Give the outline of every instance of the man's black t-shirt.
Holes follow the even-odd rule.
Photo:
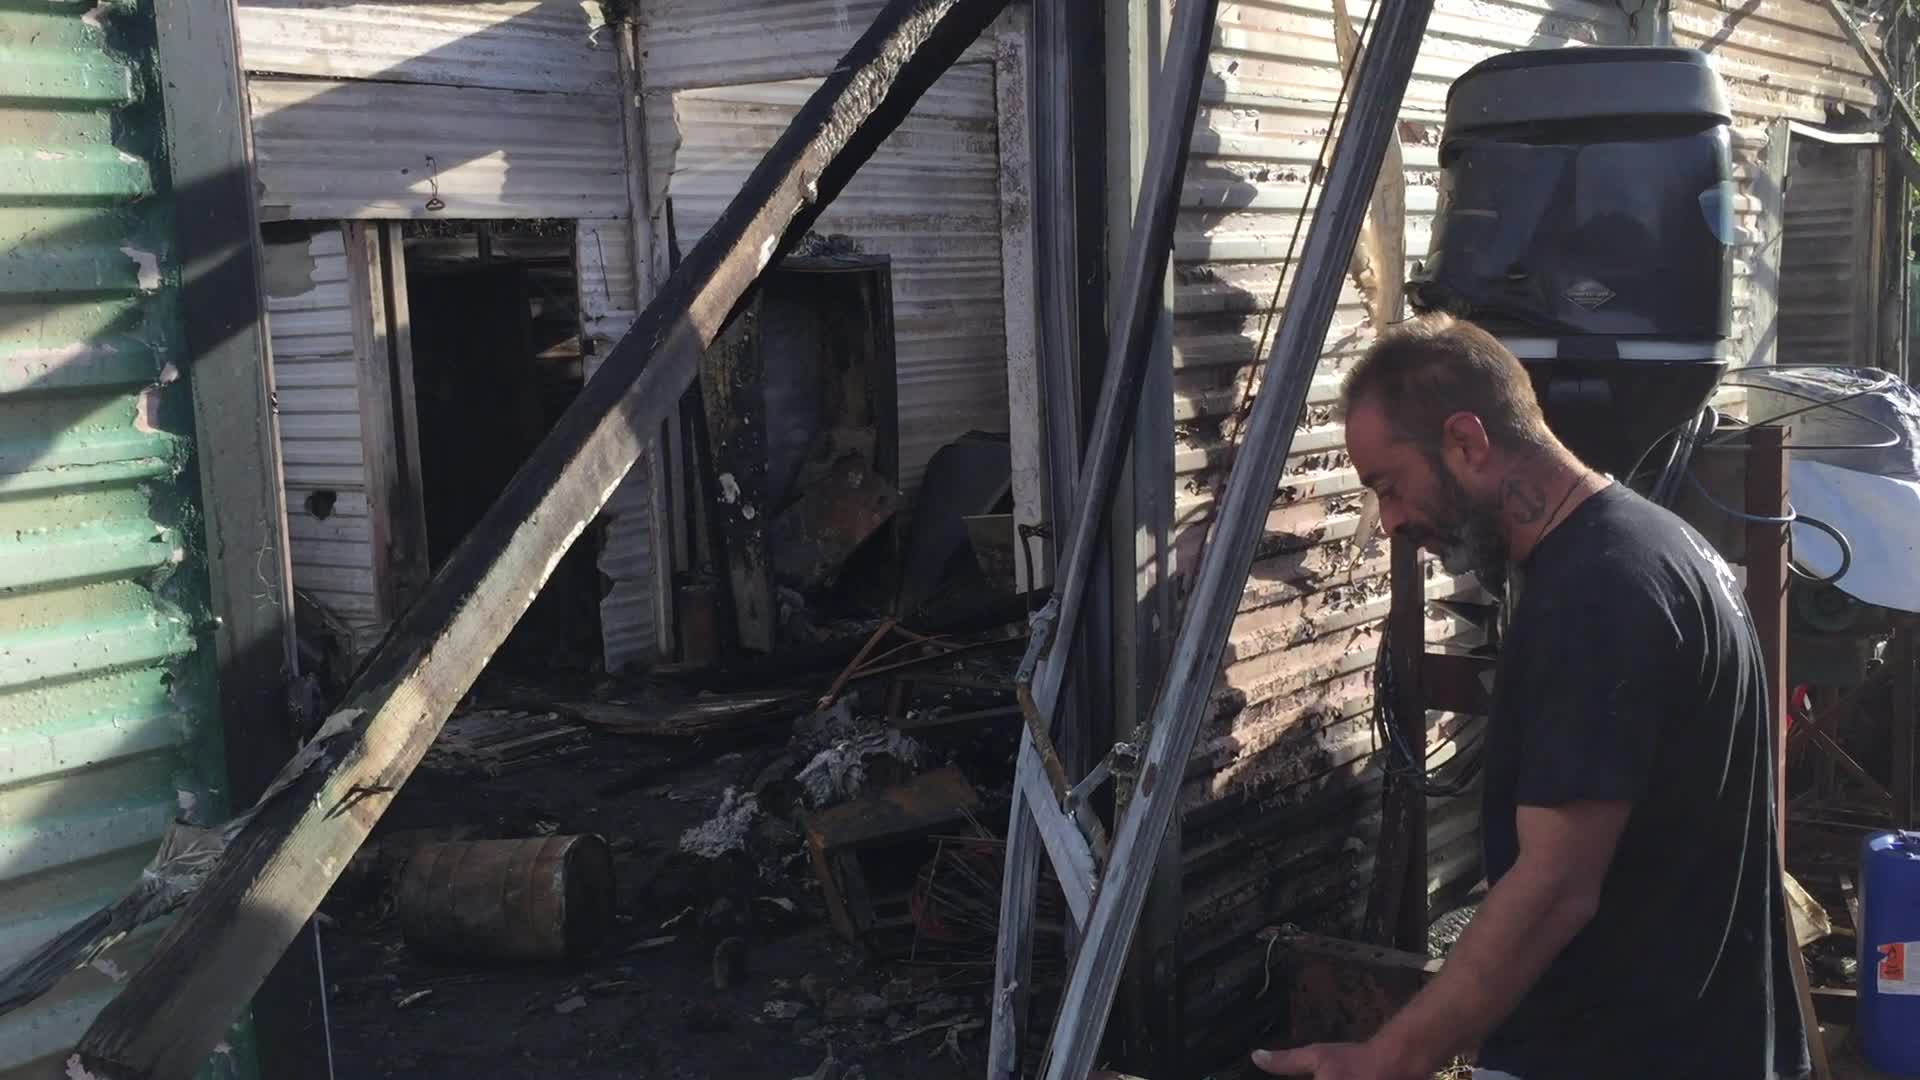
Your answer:
[[[1784,908],[1775,844],[1767,692],[1759,645],[1731,570],[1695,530],[1616,482],[1578,505],[1515,570],[1516,601],[1499,662],[1486,755],[1483,824],[1488,881],[1497,881],[1517,859],[1516,806],[1550,807],[1583,800],[1628,801],[1633,806],[1604,883],[1598,913],[1559,956],[1517,1010],[1483,1043],[1478,1064],[1532,1080],[1624,1077],[1748,1080],[1806,1074],[1806,1047],[1785,955]]]

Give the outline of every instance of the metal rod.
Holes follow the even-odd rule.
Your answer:
[[[1787,429],[1767,424],[1747,430],[1745,512],[1760,519],[1749,523],[1745,532],[1746,600],[1752,625],[1761,644],[1769,703],[1769,782],[1775,786],[1772,799],[1776,845],[1775,873],[1786,876],[1786,807],[1785,788],[1786,734],[1782,710],[1787,694],[1787,652],[1788,526],[1783,523],[1790,507],[1785,447]],[[1831,1080],[1833,1074],[1813,1004],[1804,956],[1799,948],[1785,949],[1808,1044],[1814,1080]],[[1772,928],[1775,933],[1793,934],[1790,921]]]
[[[1300,416],[1344,279],[1433,6],[1433,0],[1388,0],[1357,72],[1353,96],[1329,170],[1324,196],[1307,235],[1301,264],[1236,463],[1226,487],[1213,535],[1205,548],[1150,726],[1150,739],[1135,796],[1121,818],[1106,872],[1064,995],[1045,1074],[1051,1080],[1080,1080],[1089,1073],[1110,1010],[1133,928],[1139,918],[1158,849],[1176,808],[1182,773],[1218,677],[1226,641]]]

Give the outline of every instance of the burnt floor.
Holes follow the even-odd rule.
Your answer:
[[[762,822],[755,855],[739,853],[705,866],[678,853],[682,832],[711,817],[726,787],[750,784],[782,750],[778,739],[722,750],[657,745],[594,731],[587,753],[498,778],[480,779],[421,768],[383,819],[375,839],[408,829],[466,827],[494,837],[591,832],[605,837],[615,852],[617,907],[611,939],[578,964],[543,969],[426,961],[404,945],[385,885],[338,888],[327,904],[324,936],[336,1072],[341,1078],[543,1076],[755,1080],[978,1077],[985,1072],[985,971],[920,968],[872,960],[834,934],[798,834],[773,818]],[[732,935],[747,941],[745,977],[725,990],[715,989],[712,957],[718,940]],[[830,1048],[839,1065],[822,1072]]]

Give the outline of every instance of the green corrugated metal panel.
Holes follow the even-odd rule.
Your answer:
[[[153,18],[147,3],[90,4],[0,0],[0,966],[121,892],[137,874],[171,819],[184,810],[208,822],[224,814],[212,663],[205,633],[208,608],[196,482],[189,471],[192,406],[177,350],[181,337],[158,86],[152,67]],[[50,1059],[69,1048],[152,938],[127,943],[37,1003],[0,1018],[0,1077],[52,1075]],[[230,1053],[214,1070],[232,1072]]]

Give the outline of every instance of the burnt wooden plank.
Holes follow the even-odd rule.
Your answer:
[[[710,493],[709,520],[715,548],[725,558],[738,644],[755,652],[769,652],[773,648],[775,613],[767,524],[770,516],[762,361],[753,331],[754,313],[749,311],[735,321],[703,357],[699,380],[711,450],[711,471],[718,483]]]
[[[259,802],[206,884],[158,942],[151,957],[89,1028],[68,1064],[104,1079],[185,1080],[205,1061],[430,745],[446,716],[526,609],[566,550],[604,505],[694,375],[702,353],[749,294],[762,271],[793,245],[925,91],[1000,12],[1006,0],[892,0],[804,106],[709,232],[696,245],[474,530],[370,656],[325,734],[282,773],[277,791]]]

